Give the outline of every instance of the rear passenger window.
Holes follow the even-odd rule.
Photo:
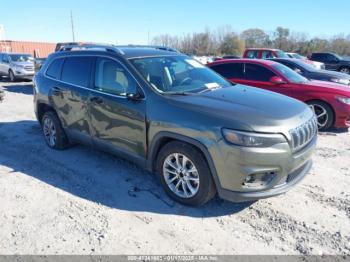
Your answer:
[[[90,76],[91,69],[92,59],[91,57],[67,57],[63,65],[62,74],[61,80],[67,83],[68,83],[84,87],[88,87]]]
[[[254,81],[258,81],[269,82],[272,77],[276,76],[276,74],[270,70],[262,66],[254,64],[246,64],[245,67],[245,79]]]
[[[214,65],[214,66],[210,68],[212,69],[219,74],[224,77],[229,79],[236,78],[238,79],[243,77],[243,64],[239,63],[226,63],[224,64]]]
[[[61,68],[62,65],[64,60],[62,57],[61,59],[57,59],[52,62],[49,66],[46,72],[46,75],[55,79],[59,79],[60,78]]]
[[[256,51],[250,50],[252,51],[248,51],[246,55],[247,58],[251,59],[258,58],[258,51],[254,50]]]

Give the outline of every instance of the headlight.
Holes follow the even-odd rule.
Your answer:
[[[25,67],[21,65],[14,65],[14,68],[19,69],[23,69]]]
[[[331,81],[337,83],[347,85],[349,85],[350,80],[348,79],[344,79],[332,78]]]
[[[228,129],[223,129],[222,132],[225,139],[228,142],[235,145],[249,147],[269,147],[279,143],[282,143],[287,142],[284,136],[280,134],[264,134],[248,132],[237,131]]]
[[[350,105],[350,98],[346,97],[337,96],[336,98],[338,101],[348,105]]]

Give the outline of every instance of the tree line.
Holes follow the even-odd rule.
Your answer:
[[[350,56],[350,35],[336,35],[327,39],[316,37],[310,38],[307,34],[292,32],[288,28],[278,27],[274,31],[269,33],[259,28],[251,28],[246,30],[239,34],[234,31],[230,26],[225,26],[214,30],[206,29],[202,32],[189,33],[181,36],[175,36],[168,34],[164,34],[156,36],[152,39],[152,44],[173,47],[185,53],[199,56],[204,55],[212,55],[216,56],[225,55],[242,55],[245,48],[253,48],[260,47],[277,48],[289,52],[296,52],[301,54],[307,56],[314,52],[321,52],[323,51],[334,52],[340,55]]]

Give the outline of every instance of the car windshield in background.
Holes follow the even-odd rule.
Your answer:
[[[132,59],[131,62],[143,76],[158,92],[170,94],[183,93],[195,93],[207,90],[230,86],[231,84],[217,74],[200,63],[186,56],[167,56],[165,57],[153,57]]]
[[[293,62],[297,65],[304,69],[304,70],[309,71],[317,71],[319,70],[314,67],[315,66],[311,66],[311,65],[306,63],[301,60],[294,60]]]
[[[271,66],[291,82],[294,83],[305,83],[309,81],[304,77],[297,73],[291,69],[281,64],[278,63],[274,64]]]
[[[10,56],[12,62],[30,62],[34,60],[34,59],[31,55],[21,54],[12,54],[8,55]]]
[[[291,55],[293,56],[293,57],[297,59],[304,59],[304,57],[296,53],[295,53]]]
[[[289,58],[289,56],[284,52],[280,50],[276,51],[278,55],[279,58]]]

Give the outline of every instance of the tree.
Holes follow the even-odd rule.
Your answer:
[[[225,36],[222,41],[219,48],[220,53],[224,55],[240,55],[243,53],[245,46],[244,41],[239,38],[239,36],[233,33],[230,33]]]
[[[254,48],[261,47],[266,47],[268,44],[269,40],[269,36],[262,30],[258,28],[251,28],[253,29],[248,29],[244,31],[241,34],[241,38],[246,41],[245,42],[246,47],[250,48],[250,47]]]
[[[289,28],[277,27],[275,32],[274,33],[274,38],[275,36],[274,42],[274,46],[279,49],[285,50],[287,46],[288,43],[288,39],[290,32]]]

